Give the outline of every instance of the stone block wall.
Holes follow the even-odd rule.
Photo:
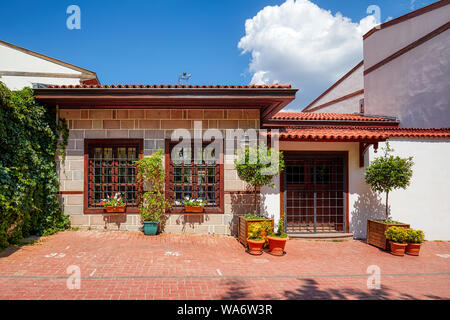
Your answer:
[[[138,230],[142,227],[139,214],[133,214],[110,216],[99,214],[84,214],[83,210],[84,174],[84,139],[144,139],[144,156],[149,156],[160,148],[165,149],[165,139],[170,138],[174,129],[184,129],[193,130],[195,121],[201,121],[203,130],[210,129],[220,129],[225,134],[225,129],[258,129],[260,125],[259,109],[235,109],[229,110],[217,109],[66,109],[59,110],[60,117],[67,119],[70,130],[65,162],[58,165],[61,192],[60,199],[63,207],[64,213],[70,215],[72,226],[87,228],[105,229]],[[242,215],[252,210],[253,197],[248,193],[246,184],[240,180],[234,168],[233,155],[225,155],[224,172],[224,214],[206,214],[201,217],[197,217],[181,214],[169,214],[165,227],[165,232],[174,233],[232,234],[236,232],[237,215]]]

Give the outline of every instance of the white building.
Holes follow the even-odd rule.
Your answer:
[[[32,87],[37,87],[40,85],[68,85],[91,84],[100,84],[96,73],[41,54],[0,40],[0,81],[6,84],[7,87],[12,90],[18,90],[27,86]]]

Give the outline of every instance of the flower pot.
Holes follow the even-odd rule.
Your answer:
[[[253,255],[259,255],[263,254],[262,249],[265,243],[265,240],[255,240],[247,239],[248,246],[249,250],[249,253]]]
[[[419,254],[420,249],[422,244],[420,243],[408,243],[406,247],[406,254],[416,256],[420,255]]]
[[[283,256],[285,253],[284,249],[286,243],[288,239],[288,237],[284,238],[271,236],[268,236],[269,246],[269,253],[276,256]]]
[[[104,208],[106,213],[124,213],[126,209],[126,208],[125,204],[124,206],[107,206]]]
[[[147,235],[156,235],[158,228],[159,221],[144,221],[144,234]]]
[[[204,209],[204,207],[202,206],[186,206],[185,208],[185,212],[190,213],[203,213]]]
[[[390,241],[390,244],[391,254],[398,256],[404,256],[405,252],[405,249],[407,245],[406,243],[397,243]]]

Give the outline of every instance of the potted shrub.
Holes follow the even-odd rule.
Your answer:
[[[247,241],[249,234],[249,229],[251,225],[267,222],[268,224],[267,235],[273,232],[274,228],[274,219],[271,219],[263,216],[259,216],[254,214],[246,214],[243,216],[239,216],[239,218],[238,223],[239,221],[238,230],[238,238],[241,243],[245,246],[247,246]]]
[[[288,239],[288,235],[284,232],[284,224],[283,219],[284,218],[280,217],[277,228],[277,232],[275,233],[270,234],[267,238],[268,238],[269,246],[269,253],[273,255],[280,256],[284,255],[285,253],[284,249],[286,243]]]
[[[249,235],[247,240],[248,246],[248,252],[253,255],[260,255],[263,253],[262,250],[266,242],[266,241],[263,235],[267,233],[268,224],[263,222],[264,223],[255,224],[251,225],[249,229]]]
[[[140,203],[140,213],[144,226],[144,235],[155,235],[157,232],[159,224],[169,206],[169,202],[165,199],[164,192],[164,173],[163,162],[162,162],[164,151],[161,149],[149,157],[145,157],[136,162],[138,171],[137,177],[139,183],[142,183],[145,190]]]
[[[272,148],[267,148],[263,143],[258,146],[247,146],[237,151],[234,163],[238,176],[249,185],[251,186],[254,196],[254,212],[243,217],[239,217],[238,233],[240,242],[246,245],[251,225],[264,221],[267,218],[260,216],[260,187],[267,185],[274,187],[272,180],[276,176],[284,169],[283,152],[277,152]],[[271,219],[271,226],[272,230],[269,233],[273,232],[274,219]]]
[[[419,254],[421,245],[424,240],[425,236],[422,230],[407,229],[407,236],[406,240],[407,244],[406,249],[406,254],[416,256],[420,255]]]
[[[390,246],[391,254],[398,256],[404,256],[406,246],[407,246],[406,242],[407,236],[407,229],[400,227],[392,226],[387,229],[385,233],[386,238],[390,241]]]
[[[385,192],[385,219],[379,220],[368,220],[367,225],[367,237],[366,242],[376,246],[385,250],[389,248],[385,233],[389,227],[394,226],[405,228],[409,228],[408,224],[403,223],[392,220],[389,213],[389,195],[390,191],[401,188],[404,189],[409,186],[412,175],[412,169],[413,164],[412,157],[406,158],[402,158],[389,154],[394,150],[390,148],[389,143],[386,143],[385,152],[384,156],[376,158],[366,169],[365,180],[372,190],[376,192]]]
[[[207,201],[206,200],[198,199],[190,199],[189,197],[185,197],[185,198],[182,203],[185,208],[185,212],[188,213],[203,213],[204,209],[204,207],[207,203]]]
[[[101,199],[103,200],[99,203],[104,207],[105,212],[110,213],[124,213],[126,208],[126,206],[124,202],[120,193],[115,193],[117,194],[111,195],[105,199]]]

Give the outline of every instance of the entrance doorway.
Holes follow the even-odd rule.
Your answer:
[[[346,232],[346,209],[347,153],[300,153],[295,154],[285,153],[285,159],[284,182],[286,222],[286,231],[289,233],[317,233]]]

